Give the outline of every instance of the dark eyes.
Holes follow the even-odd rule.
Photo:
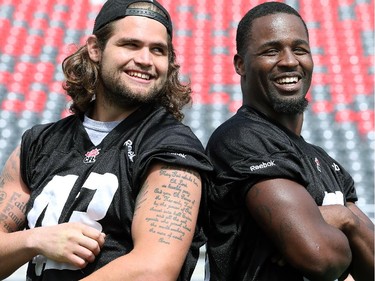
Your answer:
[[[264,54],[265,55],[270,56],[277,55],[279,52],[279,50],[275,49],[269,49],[265,51]]]
[[[268,49],[263,52],[263,55],[268,56],[275,56],[279,54],[282,50],[275,48],[270,48],[272,49]],[[304,48],[296,48],[292,50],[295,55],[302,55],[309,54],[310,52],[310,51]]]
[[[154,52],[158,54],[164,55],[165,53],[166,55],[166,50],[164,48],[158,47],[156,47],[152,49],[153,51]]]
[[[297,48],[297,50],[296,48],[294,52],[298,55],[302,55],[311,53],[310,52],[310,51],[303,48]]]

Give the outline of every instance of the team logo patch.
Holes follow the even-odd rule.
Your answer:
[[[94,148],[96,149],[94,149],[90,151],[85,154],[85,157],[83,161],[86,164],[88,164],[96,162],[96,158],[100,153],[100,149]]]
[[[321,167],[320,162],[316,157],[315,160],[316,166],[318,171],[321,172]]]

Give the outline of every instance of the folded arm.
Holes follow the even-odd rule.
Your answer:
[[[347,206],[339,205],[320,206],[319,208],[326,222],[340,230],[345,234],[349,241],[353,257],[349,272],[353,276],[355,280],[364,281],[370,281],[374,280],[374,225],[370,219],[352,202],[348,202]]]
[[[315,202],[303,186],[290,180],[284,179],[274,179],[260,182],[253,186],[249,191],[246,199],[248,208],[253,218],[275,245],[281,254],[284,260],[297,269],[306,277],[312,280],[333,280],[339,278],[349,266],[351,261],[351,252],[348,240],[343,232],[336,228],[326,223]]]

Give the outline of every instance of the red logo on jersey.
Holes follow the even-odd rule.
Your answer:
[[[320,162],[316,157],[315,160],[316,166],[318,171],[321,172],[321,167]]]
[[[100,149],[99,149],[96,148],[92,150],[86,153],[83,162],[87,164],[88,163],[94,163],[96,160],[96,155],[97,157],[100,153]]]

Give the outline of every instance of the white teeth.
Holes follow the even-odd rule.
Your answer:
[[[150,75],[144,74],[137,72],[133,72],[134,71],[127,73],[131,76],[140,78],[148,80],[150,79]]]
[[[296,83],[298,82],[298,77],[287,77],[283,78],[276,80],[277,83],[281,84]]]

